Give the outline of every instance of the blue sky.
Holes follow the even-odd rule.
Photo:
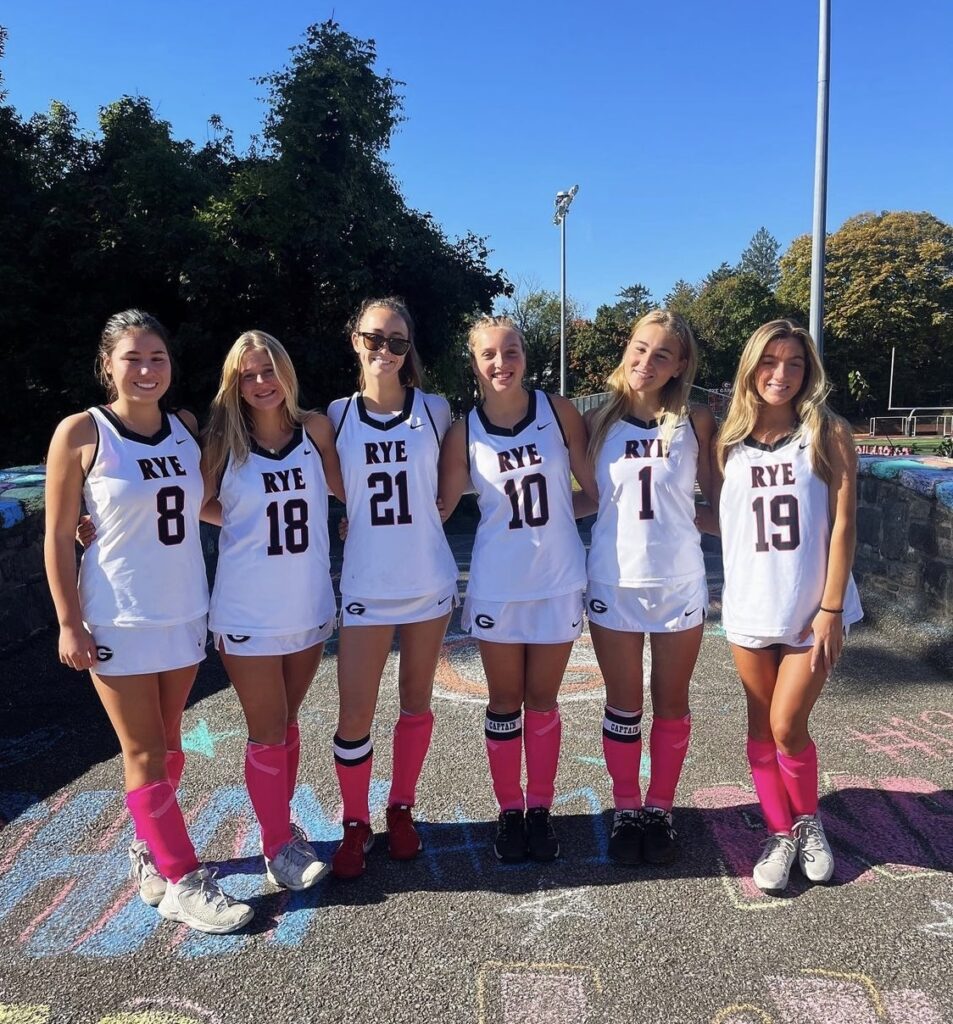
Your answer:
[[[162,5],[12,1],[0,13],[10,35],[3,67],[9,101],[26,117],[58,98],[75,109],[84,128],[95,128],[98,107],[126,93],[146,95],[180,138],[205,139],[209,114],[220,114],[242,146],[262,122],[261,89],[251,79],[282,67],[307,24],[333,16],[350,34],[376,40],[380,67],[404,82],[405,117],[389,156],[408,203],[432,213],[451,236],[471,230],[489,237],[492,265],[536,286],[559,289],[559,238],[551,214],[556,190],[581,185],[568,221],[568,290],[590,315],[626,285],[642,281],[660,300],[678,277],[696,281],[725,259],[732,263],[761,224],[786,245],[811,228],[817,62],[816,0],[636,0],[574,4],[556,0],[374,2],[370,0],[234,2],[166,0]],[[953,221],[953,60],[953,4],[945,0],[833,0],[829,230],[861,210],[925,209]]]

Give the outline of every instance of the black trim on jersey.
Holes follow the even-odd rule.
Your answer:
[[[354,398],[354,394],[348,398],[342,415],[338,425],[335,431],[335,440],[336,442],[345,423],[347,415]]]
[[[435,422],[426,400],[426,397],[422,395],[422,402],[432,427],[438,446],[440,445],[441,439]]]
[[[527,412],[523,419],[516,424],[512,428],[497,426],[491,423],[486,415],[482,404],[477,407],[476,411],[485,430],[489,434],[498,436],[515,437],[536,420],[536,390],[528,392],[529,399]]]
[[[180,414],[180,410],[174,410],[172,413],[196,443],[201,451],[201,442],[198,434],[189,427],[188,423],[185,422]]]
[[[298,425],[293,430],[292,436],[288,443],[281,449],[277,453],[261,446],[253,437],[249,437],[249,448],[252,453],[267,459],[275,461],[279,461],[285,459],[297,447],[302,443],[304,431],[302,426]]]
[[[90,409],[86,411],[93,423],[96,431],[96,441],[92,458],[88,466],[83,470],[83,479],[85,484],[85,482],[95,463],[101,444],[101,438],[99,426],[97,419],[92,413]]]
[[[658,428],[660,424],[659,420],[644,421],[626,413],[620,418],[624,421],[639,428],[648,430]]]
[[[554,404],[552,398],[549,394],[544,392],[544,394],[549,404],[563,440],[565,446],[568,451],[569,446],[567,437],[561,421]]]
[[[767,452],[774,452],[784,447],[792,441],[800,432],[800,428],[798,428],[790,434],[785,436],[770,444],[759,442],[750,435],[742,442],[745,446],[750,447]]]
[[[167,413],[162,410],[162,424],[157,432],[150,437],[139,434],[127,428],[113,411],[105,406],[99,406],[98,409],[123,438],[138,443],[150,446],[156,446],[168,438],[171,434],[171,422]]]
[[[393,417],[389,420],[382,422],[375,419],[368,413],[362,394],[357,396],[357,406],[359,418],[367,425],[379,430],[387,431],[407,421],[410,417],[413,406],[415,391],[414,387],[407,387],[402,412]]]
[[[465,425],[465,446],[468,475],[472,472],[471,466],[470,445],[470,416],[468,413],[464,419]]]
[[[220,498],[221,489],[225,474],[232,458],[232,452],[230,448],[226,455],[223,464],[218,476],[216,483],[215,495],[216,499]]]

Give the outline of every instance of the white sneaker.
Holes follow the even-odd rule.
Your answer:
[[[292,840],[284,845],[273,859],[265,857],[266,870],[269,881],[286,889],[303,890],[311,887],[328,872],[330,866],[319,860],[312,847],[305,839],[295,836]]]
[[[225,894],[206,866],[200,868],[184,876],[177,882],[168,882],[165,894],[158,906],[158,913],[166,919],[185,924],[197,930],[215,934],[225,934],[238,930],[250,921],[254,913],[251,907],[235,900]]]
[[[772,834],[766,840],[762,853],[753,869],[753,879],[758,888],[767,893],[777,893],[783,891],[788,883],[790,871],[798,853],[798,845],[792,837],[784,834]]]
[[[146,842],[141,840],[134,840],[129,848],[128,853],[130,864],[130,876],[137,884],[140,898],[148,905],[154,907],[160,903],[166,891],[167,881],[159,872]]]
[[[814,883],[826,883],[832,878],[834,870],[834,861],[831,849],[822,824],[818,817],[805,815],[796,819],[793,829],[793,833],[798,845],[797,861],[800,869],[805,878]]]

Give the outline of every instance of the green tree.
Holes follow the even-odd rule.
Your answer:
[[[887,212],[879,214],[865,213],[851,218],[827,238],[825,286],[825,363],[837,390],[844,396],[849,369],[859,370],[868,382],[874,404],[885,407],[892,346],[897,348],[894,403],[905,405],[937,405],[953,401],[949,364],[953,354],[953,227],[929,213]],[[781,279],[778,289],[778,299],[786,311],[808,312],[810,289],[811,237],[806,235],[796,239],[781,260]]]
[[[691,322],[693,307],[699,293],[696,287],[683,279],[678,279],[663,300],[664,307],[670,311],[679,315]]]
[[[502,311],[515,321],[526,339],[527,353],[526,384],[557,394],[560,381],[560,322],[561,313],[560,296],[554,292],[540,289],[535,282],[522,280],[518,283]],[[580,318],[576,304],[567,295],[566,328],[567,372],[571,362],[575,344],[575,334]]]
[[[749,274],[759,280],[768,289],[774,292],[780,277],[780,266],[779,261],[780,243],[763,225],[754,235],[742,253],[738,268],[739,272]]]

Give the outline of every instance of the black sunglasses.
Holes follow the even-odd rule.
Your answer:
[[[368,351],[376,352],[386,347],[390,353],[396,356],[406,355],[411,346],[410,340],[399,337],[387,337],[376,333],[359,331],[358,333],[362,339],[364,346]]]

